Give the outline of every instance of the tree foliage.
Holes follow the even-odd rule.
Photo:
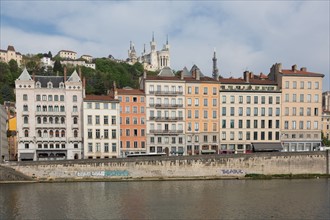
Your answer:
[[[16,61],[12,60],[8,63],[0,62],[0,104],[3,104],[5,100],[6,101],[14,101],[15,99],[14,91],[15,85],[15,81],[19,76],[22,71],[18,66]]]

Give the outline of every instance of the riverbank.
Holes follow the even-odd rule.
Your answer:
[[[103,181],[140,181],[185,180],[224,179],[272,179],[279,178],[283,179],[302,178],[328,178],[330,174],[330,151],[325,152],[301,152],[287,153],[281,152],[273,153],[269,153],[225,155],[209,155],[191,156],[140,158],[124,158],[85,160],[51,161],[38,161],[9,163],[0,165],[0,182],[10,181],[55,182]]]

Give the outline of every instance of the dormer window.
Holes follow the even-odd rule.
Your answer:
[[[47,88],[53,88],[53,86],[52,82],[48,82],[47,84]]]
[[[62,81],[59,85],[60,88],[64,88],[64,83]]]

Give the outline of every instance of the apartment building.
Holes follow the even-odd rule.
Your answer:
[[[257,76],[250,72],[246,71],[243,78],[236,79],[230,78],[220,78],[220,85],[220,140],[221,146],[220,153],[247,153],[253,151],[277,151],[281,150],[280,135],[281,103],[281,93],[275,82],[268,79],[265,75],[261,74]]]
[[[84,93],[83,84],[81,80],[81,76],[75,71],[67,78],[66,68],[64,71],[64,76],[50,76],[30,75],[26,68],[15,82],[17,121],[18,153],[18,160],[49,160],[78,159],[82,158],[83,149],[82,142],[82,105]]]
[[[316,150],[321,144],[321,127],[322,105],[322,80],[324,76],[323,74],[310,72],[305,67],[298,69],[296,65],[293,65],[291,69],[282,69],[282,65],[280,63],[276,63],[271,67],[269,77],[277,83],[282,91],[282,101],[281,110],[282,114],[281,121],[281,132],[282,130],[281,140],[285,151],[309,151]]]
[[[185,113],[186,117],[185,120],[186,124],[185,128],[187,153],[189,155],[196,155],[204,153],[218,153],[219,147],[219,83],[216,79],[204,76],[198,67],[194,65],[189,72],[185,67],[182,72],[185,82],[185,100],[186,106]]]
[[[108,95],[87,95],[84,99],[83,107],[84,123],[84,158],[87,159],[110,158],[116,158],[120,156],[119,142],[120,138],[119,133],[120,124],[119,126],[119,101]]]
[[[16,52],[14,46],[9,45],[7,49],[8,50],[0,50],[0,61],[7,63],[11,60],[15,60],[19,67],[22,63],[22,54],[18,52]]]
[[[116,89],[115,87],[114,97],[120,101],[120,139],[121,157],[125,157],[129,154],[144,154],[147,152],[146,143],[146,105],[145,94],[143,90],[137,89],[133,89],[129,87],[125,87],[122,89]]]
[[[179,155],[186,154],[185,143],[185,137],[184,133],[185,129],[185,90],[184,92],[185,85],[183,77],[175,76],[172,70],[168,67],[164,67],[157,76],[146,76],[146,72],[140,82],[141,88],[145,91],[146,99],[147,130],[146,133],[148,138],[147,141],[147,153],[160,153],[164,152],[169,155]]]

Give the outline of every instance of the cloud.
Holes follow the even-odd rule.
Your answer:
[[[8,44],[14,45],[17,51],[24,53],[34,53],[51,51],[55,54],[62,49],[67,49],[75,51],[80,55],[89,54],[95,57],[103,57],[111,54],[117,58],[126,59],[130,40],[134,41],[138,54],[142,52],[144,43],[149,51],[149,42],[154,31],[158,50],[165,42],[168,33],[171,47],[171,67],[177,71],[185,66],[189,68],[194,64],[198,65],[204,74],[211,75],[213,50],[216,48],[218,59],[218,66],[222,75],[226,77],[230,76],[241,77],[244,70],[267,74],[271,65],[277,62],[282,62],[285,68],[290,68],[294,64],[308,67],[309,70],[325,74],[324,90],[329,90],[329,24],[329,1],[323,1],[221,1],[208,1],[204,2],[176,1],[145,2],[137,1],[56,1],[46,2],[38,1],[1,1],[1,48],[6,48]]]

